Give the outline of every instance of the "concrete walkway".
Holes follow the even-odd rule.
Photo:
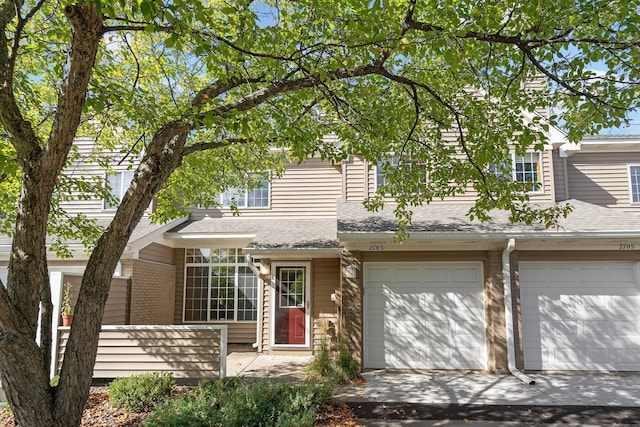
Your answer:
[[[536,381],[536,385],[527,385],[510,375],[417,373],[405,373],[386,371],[373,371],[362,374],[366,381],[365,385],[341,387],[338,391],[338,397],[345,401],[356,402],[398,402],[428,404],[501,405],[580,406],[603,406],[640,407],[640,374],[595,374],[545,375],[541,374],[531,375]]]
[[[273,355],[259,354],[255,352],[230,352],[227,357],[227,377],[234,377],[261,378],[284,378],[296,380],[303,380],[305,377],[306,368],[313,359],[313,356],[277,355]]]

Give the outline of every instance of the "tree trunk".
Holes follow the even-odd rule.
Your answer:
[[[156,135],[136,172],[131,184],[120,205],[111,224],[99,240],[90,257],[84,273],[74,314],[74,320],[65,352],[65,356],[60,375],[60,381],[55,394],[53,409],[55,426],[70,426],[79,424],[90,388],[97,350],[98,341],[104,309],[115,267],[132,233],[144,214],[152,199],[172,172],[180,165],[188,128],[177,121],[168,125]]]
[[[17,161],[22,171],[22,186],[18,204],[18,212],[9,262],[7,289],[0,289],[0,373],[16,422],[22,426],[50,426],[79,424],[79,416],[75,422],[58,422],[54,416],[55,389],[49,386],[52,307],[46,252],[46,231],[52,194],[58,177],[65,163],[78,127],[91,73],[102,34],[102,16],[91,1],[85,4],[66,6],[64,11],[72,25],[73,35],[47,146],[44,150],[30,125],[22,116],[12,92],[12,80],[7,74],[6,40],[2,31],[0,47],[0,56],[3,84],[0,88],[0,121],[9,136],[17,154]],[[39,312],[41,332],[39,345],[36,341]]]

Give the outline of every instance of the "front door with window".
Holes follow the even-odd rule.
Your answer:
[[[275,268],[274,323],[274,332],[273,341],[274,345],[307,345],[307,266],[278,266]]]

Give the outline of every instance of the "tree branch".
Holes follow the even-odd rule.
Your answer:
[[[349,69],[339,70],[325,76],[317,74],[292,80],[271,83],[267,86],[257,90],[242,98],[231,102],[206,112],[202,112],[185,117],[194,120],[195,126],[199,126],[205,118],[209,115],[219,116],[224,117],[234,110],[239,111],[246,111],[278,95],[303,89],[317,87],[328,81],[341,80],[375,74],[382,75],[383,69],[380,65],[368,65]]]
[[[226,146],[237,144],[246,144],[250,142],[250,141],[244,138],[229,138],[224,140],[212,142],[206,142],[196,143],[189,145],[185,146],[182,150],[181,157],[184,157],[194,153],[208,150],[215,149]]]

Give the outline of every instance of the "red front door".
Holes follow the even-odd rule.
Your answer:
[[[276,267],[275,328],[275,344],[282,345],[302,345],[306,344],[306,280],[306,267]]]

